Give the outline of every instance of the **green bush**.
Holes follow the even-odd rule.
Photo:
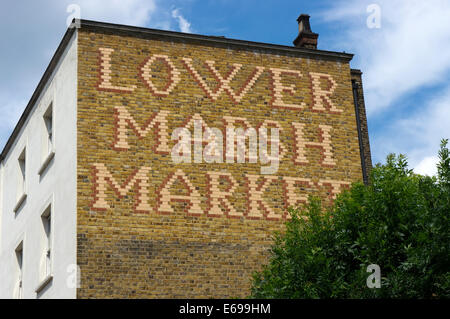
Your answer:
[[[318,199],[311,198],[309,204],[302,210],[290,210],[292,219],[288,221],[284,232],[275,234],[274,244],[271,249],[269,263],[253,276],[252,298],[450,298],[450,292],[450,157],[447,145],[448,140],[443,140],[439,152],[438,177],[431,177],[418,175],[409,170],[404,156],[388,155],[386,165],[378,164],[372,171],[369,186],[357,183],[338,197],[333,206],[324,212]],[[370,274],[366,267],[371,264],[378,264],[381,270],[381,288],[368,288],[366,281]]]

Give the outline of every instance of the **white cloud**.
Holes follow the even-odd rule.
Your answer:
[[[407,117],[395,120],[386,125],[384,129],[379,132],[371,142],[372,148],[384,155],[388,153],[402,153],[407,155],[411,167],[414,167],[415,171],[425,173],[432,175],[437,171],[433,165],[437,160],[437,153],[439,149],[440,142],[442,138],[450,138],[450,85],[447,89],[427,101],[415,110],[411,110]],[[380,153],[375,156],[382,157]]]
[[[157,8],[155,0],[110,0],[106,1],[98,0],[78,0],[73,1],[81,7],[81,19],[90,19],[105,22],[111,22],[121,24],[140,26],[145,26],[151,19]]]
[[[437,156],[433,156],[429,157],[426,157],[421,161],[418,163],[414,169],[414,172],[418,174],[431,176],[435,176],[437,173],[437,166],[436,166],[439,160]]]
[[[181,31],[182,32],[188,33],[192,33],[191,24],[191,23],[186,20],[179,12],[179,9],[175,9],[173,10],[172,11],[172,16],[173,18],[178,20],[179,28]]]
[[[333,41],[340,51],[343,47],[356,53],[358,60],[363,67],[367,105],[369,115],[394,106],[393,102],[405,95],[419,88],[447,81],[450,70],[450,1],[442,0],[431,0],[427,1],[415,0],[406,1],[392,0],[382,0],[376,1],[381,10],[381,28],[367,28],[366,21],[369,15],[366,11],[367,6],[374,1],[353,0],[353,1],[338,1],[334,7],[321,15],[325,21],[343,26],[344,30],[333,34]]]
[[[398,0],[348,0],[335,2],[331,9],[321,13],[324,23],[334,25],[339,31],[321,38],[323,42],[332,43],[332,49],[354,52],[355,56],[351,66],[361,68],[363,72],[366,107],[368,112],[369,122],[377,123],[373,128],[369,125],[372,153],[376,161],[382,161],[388,153],[406,154],[410,165],[416,172],[432,175],[436,173],[436,156],[441,138],[450,138],[450,0],[431,0],[427,1],[413,0],[406,1]],[[374,3],[380,7],[381,28],[371,28],[367,27],[367,18],[374,12],[367,12],[368,6]],[[423,98],[432,96],[427,100]]]
[[[441,138],[450,138],[450,85],[446,91],[430,100],[417,112],[407,119],[398,122],[399,133],[398,142],[409,140],[409,155],[411,159],[411,163],[415,168],[420,169],[426,165],[431,165],[432,160],[437,161],[437,157],[430,154],[437,154]]]

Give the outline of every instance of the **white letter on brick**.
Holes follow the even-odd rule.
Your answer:
[[[145,62],[141,69],[141,76],[149,88],[151,92],[155,95],[164,97],[169,95],[173,90],[181,79],[179,74],[181,74],[175,66],[171,61],[168,56],[164,55],[157,55],[155,54]],[[168,70],[168,77],[167,82],[165,86],[162,90],[158,90],[151,80],[151,76],[150,72],[151,70],[151,66],[157,59],[162,60],[165,65],[167,66]]]
[[[167,117],[170,111],[161,110],[153,115],[142,128],[137,123],[125,107],[121,106],[117,106],[115,109],[115,134],[113,148],[117,150],[128,150],[130,147],[127,141],[127,135],[128,127],[132,128],[133,130],[139,138],[143,138],[148,135],[151,129],[156,129],[158,138],[156,139],[157,143],[154,148],[156,152],[166,154],[170,152],[168,144],[168,134]]]
[[[325,105],[329,110],[330,112],[339,113],[343,112],[343,110],[336,108],[336,107],[331,100],[330,96],[333,94],[337,86],[336,82],[331,75],[322,73],[318,73],[310,72],[309,75],[310,75],[312,90],[313,99],[312,104],[312,110],[319,111],[326,111]],[[329,84],[329,88],[326,90],[321,87],[321,78],[328,80]]]
[[[136,87],[134,84],[129,87],[114,86],[111,82],[111,77],[112,79],[111,72],[112,74],[111,67],[111,55],[114,49],[108,48],[99,48],[100,54],[100,82],[98,86],[100,90],[110,91],[127,92],[133,92]]]
[[[307,105],[303,102],[300,104],[288,104],[283,101],[283,92],[286,92],[292,95],[296,94],[295,93],[295,85],[291,84],[287,86],[283,85],[281,75],[284,74],[292,74],[300,78],[302,75],[300,71],[294,70],[283,69],[275,68],[270,68],[272,76],[272,91],[273,97],[272,102],[272,106],[277,107],[293,109],[302,109]]]
[[[208,194],[208,216],[220,216],[224,215],[223,209],[228,217],[234,218],[242,217],[243,213],[237,211],[228,199],[231,198],[236,188],[237,183],[230,173],[220,172],[207,172]],[[220,178],[224,178],[231,184],[225,191],[219,189],[220,182],[219,181]],[[220,204],[222,204],[223,210],[220,205]]]
[[[295,164],[305,164],[309,163],[306,157],[305,147],[315,147],[321,149],[322,157],[322,165],[329,166],[335,166],[336,164],[333,158],[333,149],[331,145],[331,137],[330,132],[333,127],[326,125],[319,125],[319,129],[320,133],[319,138],[320,142],[310,142],[305,140],[304,134],[304,130],[305,124],[293,122],[292,124],[294,129],[295,141],[294,140],[296,152],[294,160]]]
[[[107,196],[106,191],[108,185],[112,188],[115,193],[121,198],[131,191],[133,187],[136,187],[136,203],[135,210],[142,212],[150,212],[151,208],[149,204],[149,179],[148,174],[152,168],[148,167],[142,167],[131,174],[122,186],[115,180],[104,164],[100,163],[96,163],[94,166],[94,201],[92,204],[92,209],[105,210],[110,208],[106,201]]]
[[[191,216],[198,216],[204,213],[200,206],[201,199],[200,195],[181,169],[179,169],[168,177],[164,183],[163,183],[158,195],[158,205],[157,212],[161,214],[167,214],[175,212],[171,206],[171,201],[188,202],[188,207],[186,210],[187,214]],[[177,179],[180,180],[189,192],[189,195],[175,195],[171,194],[170,189]]]

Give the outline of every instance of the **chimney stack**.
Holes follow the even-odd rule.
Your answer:
[[[306,14],[301,14],[297,19],[299,27],[299,33],[297,37],[293,42],[296,47],[302,48],[317,49],[317,44],[318,34],[311,31],[310,23],[309,20],[310,16]]]

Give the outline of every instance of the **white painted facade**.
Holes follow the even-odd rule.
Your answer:
[[[76,225],[77,193],[76,189],[77,151],[77,131],[76,127],[77,109],[77,32],[75,31],[63,54],[32,109],[20,132],[6,156],[0,164],[0,298],[76,298]],[[25,148],[25,181],[24,190],[26,197],[20,206],[16,205],[22,196],[19,158]],[[19,297],[19,273],[20,269],[16,249],[22,242],[22,289]],[[50,206],[49,230],[44,227],[46,209]],[[46,125],[45,116],[50,104],[52,121]],[[48,141],[49,124],[52,132],[50,144]],[[54,156],[48,156],[53,150]]]

